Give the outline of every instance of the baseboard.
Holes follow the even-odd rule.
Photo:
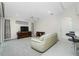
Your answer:
[[[9,39],[4,39],[4,41],[16,40],[18,38],[7,38]]]

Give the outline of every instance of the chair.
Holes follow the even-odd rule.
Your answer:
[[[55,44],[58,40],[57,38],[57,34],[55,33],[53,34],[47,34],[40,36],[42,37],[32,38],[31,41],[31,47],[36,50],[40,52],[44,52],[49,48]]]
[[[36,37],[39,37],[45,34],[45,32],[36,32]]]

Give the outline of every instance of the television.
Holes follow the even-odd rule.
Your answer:
[[[21,26],[21,32],[25,32],[30,30],[29,29],[27,26]]]

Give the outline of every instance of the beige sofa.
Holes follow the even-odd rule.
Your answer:
[[[42,36],[39,38],[31,38],[31,47],[36,50],[40,52],[44,52],[49,48],[55,44],[58,40],[57,35],[56,33],[52,34],[46,34]]]

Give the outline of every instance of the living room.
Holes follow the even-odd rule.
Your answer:
[[[0,18],[1,23],[0,24],[3,24],[0,27],[1,27],[1,31],[0,32],[2,33],[1,36],[0,44],[2,51],[1,49],[1,53],[0,55],[3,56],[47,56],[45,55],[50,56],[50,55],[53,56],[63,56],[61,55],[68,56],[73,56],[75,55],[74,50],[74,48],[72,42],[68,41],[68,37],[65,34],[69,32],[69,31],[73,31],[77,32],[77,35],[79,35],[78,32],[79,34],[78,25],[78,12],[79,12],[78,9],[79,4],[74,2],[75,3],[69,2],[71,3],[67,2],[69,3],[61,2],[0,2],[1,6],[2,4],[2,9],[0,10],[2,10],[0,15],[1,19]],[[47,41],[42,41],[46,39],[47,39]],[[50,38],[49,40],[46,38]],[[77,9],[75,8],[76,6],[77,8]],[[43,43],[46,42],[45,44]],[[75,11],[76,9],[77,11]],[[32,44],[31,42],[32,40]],[[2,12],[4,13],[1,13]],[[36,43],[37,42],[39,43]],[[45,45],[42,45],[43,44]],[[55,52],[56,51],[58,52]],[[43,53],[40,53],[41,52]]]

